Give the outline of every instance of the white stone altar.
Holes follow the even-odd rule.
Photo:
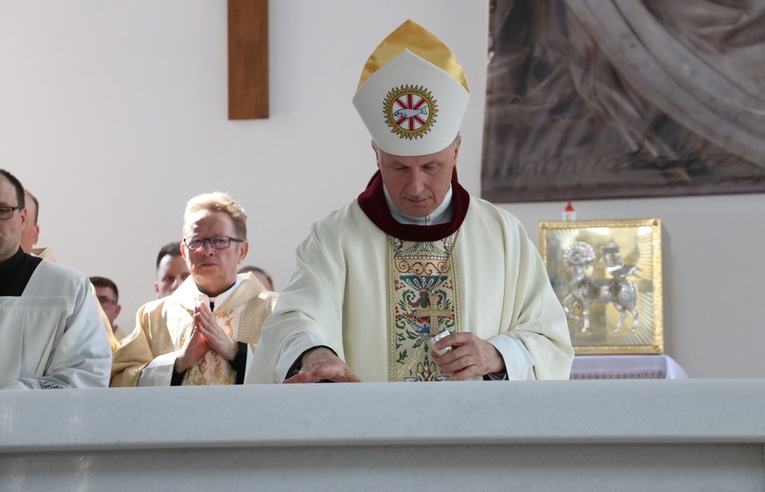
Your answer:
[[[765,491],[765,380],[596,380],[539,382],[385,383],[67,390],[0,392],[0,491],[71,490],[83,491],[222,490],[483,490],[584,491],[603,490],[638,491]]]

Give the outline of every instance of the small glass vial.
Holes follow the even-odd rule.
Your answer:
[[[434,336],[430,338],[430,345],[434,352],[440,356],[447,352],[447,351],[451,350],[451,347],[447,347],[443,349],[435,349],[435,343],[442,338],[443,338],[451,333],[447,330],[443,330],[443,331]]]

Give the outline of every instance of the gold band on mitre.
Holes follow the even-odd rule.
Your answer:
[[[415,22],[407,20],[383,40],[369,57],[362,72],[353,103],[378,147],[390,154],[403,156],[426,155],[442,150],[452,143],[458,132],[469,98],[469,86],[463,70],[455,55],[439,38]]]
[[[462,85],[469,94],[470,89],[462,67],[451,49],[432,33],[412,20],[407,20],[382,41],[368,59],[360,77],[357,89],[361,87],[370,76],[406,49],[446,72]]]

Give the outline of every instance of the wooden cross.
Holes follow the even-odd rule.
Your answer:
[[[269,76],[268,53],[268,0],[228,0],[228,52],[229,116],[230,120],[269,118]]]
[[[429,293],[426,292],[425,298],[428,299],[428,304],[429,308],[414,310],[413,315],[417,318],[422,318],[426,317],[430,318],[430,328],[429,335],[434,336],[439,333],[438,326],[438,318],[447,318],[452,319],[452,315],[451,310],[445,309],[435,309],[430,301]]]

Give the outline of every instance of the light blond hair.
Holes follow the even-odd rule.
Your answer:
[[[239,203],[234,200],[231,196],[223,192],[213,192],[199,195],[192,198],[187,202],[184,214],[184,220],[183,233],[185,237],[186,228],[190,220],[191,215],[201,210],[223,212],[229,215],[232,219],[238,239],[247,240],[246,213]]]

